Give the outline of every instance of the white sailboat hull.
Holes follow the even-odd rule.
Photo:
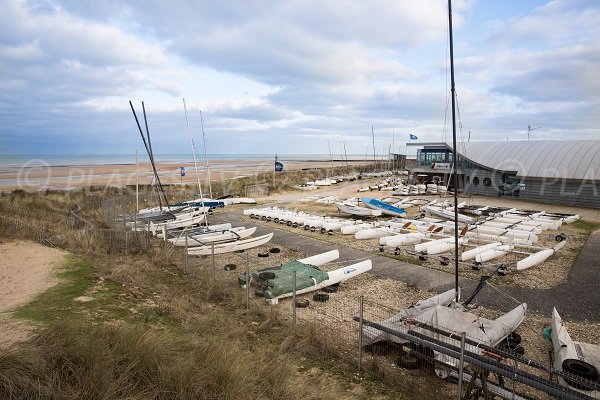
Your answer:
[[[218,243],[208,246],[201,246],[189,249],[187,254],[200,256],[201,255],[211,255],[214,247],[214,254],[220,254],[249,249],[262,245],[268,242],[272,239],[273,233],[272,233],[261,236],[231,242],[223,243]]]

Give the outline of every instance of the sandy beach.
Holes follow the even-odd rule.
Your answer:
[[[66,190],[89,186],[103,186],[122,187],[126,185],[135,185],[137,180],[141,186],[151,184],[153,175],[151,163],[127,164],[60,166],[50,166],[40,160],[25,167],[0,167],[0,191],[11,191],[17,189],[32,191],[51,189],[61,189]],[[255,175],[262,172],[269,172],[274,170],[273,161],[247,160],[212,160],[210,167],[211,181],[215,182]],[[194,184],[197,180],[197,174],[193,163],[157,163],[157,170],[162,183],[169,185]],[[282,161],[285,170],[295,170],[319,168],[344,167],[347,163],[340,161]],[[205,165],[198,165],[198,174],[204,183],[208,183],[208,172]],[[353,161],[349,165],[359,166],[365,162]],[[180,176],[180,167],[185,167],[185,176]]]

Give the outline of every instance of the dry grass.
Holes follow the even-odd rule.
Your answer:
[[[403,398],[402,394],[389,385],[356,373],[354,367],[338,357],[336,347],[323,337],[318,326],[307,321],[292,330],[280,308],[253,305],[249,310],[243,307],[243,293],[235,283],[223,279],[220,258],[217,284],[212,284],[209,274],[203,273],[194,278],[182,273],[183,255],[154,240],[144,253],[136,254],[109,251],[109,242],[94,242],[80,234],[83,229],[59,218],[70,216],[70,210],[77,206],[93,223],[100,225],[102,221],[95,194],[81,193],[16,194],[0,197],[0,209],[18,211],[14,216],[32,226],[32,231],[21,231],[22,237],[32,237],[45,222],[44,215],[48,214],[48,235],[60,233],[69,239],[59,243],[76,254],[65,267],[64,283],[53,292],[47,292],[25,308],[21,315],[48,326],[39,329],[36,337],[16,348],[0,352],[0,399],[95,398],[165,399],[178,398],[292,399],[353,398]],[[16,235],[16,227],[1,220],[0,235]],[[209,271],[210,259],[194,259],[196,269]],[[270,264],[292,253],[282,248],[283,254],[271,257]],[[428,398],[427,392],[416,398]],[[257,264],[253,254],[253,267]]]

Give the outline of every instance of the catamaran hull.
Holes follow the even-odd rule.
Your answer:
[[[272,233],[261,236],[227,243],[220,243],[208,246],[202,246],[189,249],[188,254],[197,256],[206,255],[211,255],[214,247],[214,254],[221,254],[233,252],[235,251],[251,249],[267,243],[272,239],[273,233]]]

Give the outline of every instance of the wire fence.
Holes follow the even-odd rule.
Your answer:
[[[292,282],[292,291],[276,301],[264,298],[264,290],[248,277],[289,261],[290,253],[283,254],[268,246],[230,253],[193,256],[188,253],[190,245],[176,246],[168,241],[153,238],[149,231],[133,231],[125,218],[137,201],[136,196],[123,196],[102,203],[103,219],[109,228],[96,226],[81,216],[77,210],[61,213],[47,212],[45,220],[38,217],[38,223],[31,222],[31,210],[4,208],[0,218],[0,234],[31,238],[48,245],[67,247],[79,246],[95,252],[132,253],[159,249],[161,255],[167,257],[191,278],[204,279],[213,286],[236,283],[240,285],[240,307],[275,311],[292,326],[310,326],[323,351],[335,354],[337,358],[401,388],[408,394],[426,386],[434,398],[575,399],[600,398],[600,384],[579,357],[565,368],[563,363],[555,368],[550,364],[525,357],[522,352],[523,345],[518,335],[512,335],[492,347],[484,345],[479,335],[467,334],[443,323],[443,318],[434,312],[425,320],[413,312],[415,308],[399,309],[363,297],[340,296],[338,291],[344,291],[344,284],[300,293]],[[469,315],[467,311],[457,311],[464,318]],[[489,329],[482,318],[481,330]],[[149,195],[143,202],[153,202]]]

